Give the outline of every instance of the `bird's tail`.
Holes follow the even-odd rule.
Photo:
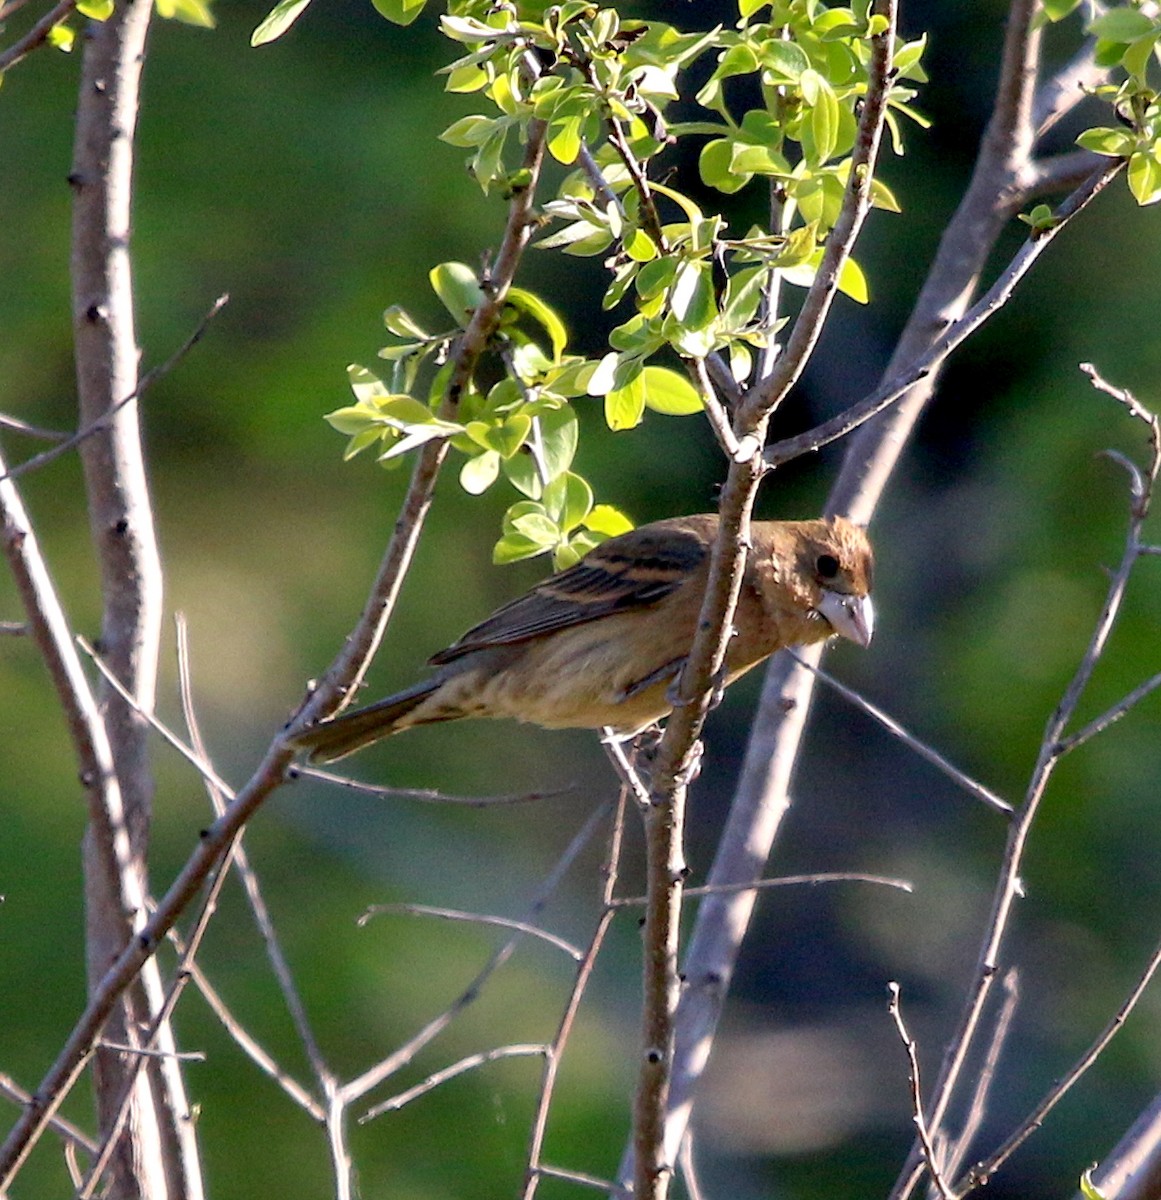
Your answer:
[[[371,705],[309,727],[295,737],[293,743],[297,748],[309,751],[308,760],[313,763],[329,763],[345,757],[369,744],[391,735],[415,723],[404,719],[440,686],[441,681],[437,678],[423,681],[404,691]]]

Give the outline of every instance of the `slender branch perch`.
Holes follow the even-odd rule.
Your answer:
[[[696,763],[696,745],[712,697],[712,684],[723,663],[733,613],[740,589],[751,511],[765,467],[760,451],[771,414],[798,378],[816,344],[837,288],[837,279],[870,207],[870,183],[882,130],[890,81],[896,10],[893,0],[881,0],[874,11],[886,17],[887,28],[872,40],[872,64],[842,209],[828,238],[821,263],[787,347],[770,375],[744,395],[735,416],[733,433],[738,442],[754,445],[751,458],[731,460],[720,506],[720,524],[695,640],[677,686],[677,703],[669,719],[653,765],[650,803],[645,815],[647,890],[644,941],[642,1052],[635,1105],[632,1172],[637,1200],[664,1200],[685,1128],[685,1115],[673,1115],[670,1102],[678,995],[677,970],[683,858],[683,811],[688,782]],[[623,1162],[620,1178],[628,1179],[630,1162]]]

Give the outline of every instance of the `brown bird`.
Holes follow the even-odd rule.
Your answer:
[[[508,717],[550,728],[607,726],[624,735],[640,731],[672,711],[671,690],[694,638],[718,522],[714,513],[658,521],[605,541],[576,564],[503,607],[429,661],[440,669],[430,678],[374,704],[307,728],[293,742],[315,762],[331,762],[408,727],[468,717]],[[727,684],[779,649],[822,641],[836,634],[867,647],[872,636],[872,550],[864,530],[841,518],[795,522],[755,521],[724,672]]]

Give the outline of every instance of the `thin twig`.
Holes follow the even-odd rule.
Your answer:
[[[321,1124],[325,1123],[325,1110],[315,1097],[270,1055],[245,1028],[229,1008],[199,964],[195,962],[191,969],[191,979],[218,1021],[238,1046],[251,1060],[257,1068],[279,1085],[290,1099]],[[180,953],[184,945],[181,937],[171,930],[170,936]]]
[[[50,1122],[50,1128],[67,1142],[91,1155],[97,1153],[97,1142],[72,1122],[55,1115]],[[0,1093],[18,1105],[25,1106],[32,1102],[32,1096],[6,1073],[0,1072]]]
[[[191,333],[166,360],[146,373],[133,389],[72,435],[68,435],[52,448],[23,461],[0,475],[0,479],[14,479],[44,466],[72,450],[94,434],[108,427],[114,418],[123,408],[142,397],[151,386],[172,371],[204,335],[209,325],[229,300],[229,295],[225,292],[216,300]],[[41,436],[61,436],[42,434]]]
[[[1019,1000],[1018,972],[1014,967],[1004,973],[1002,988],[1003,996],[999,1012],[994,1022],[982,1067],[975,1074],[971,1098],[963,1126],[955,1138],[946,1138],[942,1156],[945,1175],[954,1180],[983,1123],[992,1088],[997,1078],[996,1072],[1000,1056],[1010,1034]]]
[[[1013,807],[993,792],[953,765],[940,753],[910,733],[889,715],[820,667],[807,661],[798,653],[790,651],[790,655],[802,666],[813,673],[838,694],[870,716],[919,756],[934,766],[974,797],[997,811],[1010,815]]]
[[[576,787],[566,786],[555,789],[477,797],[451,795],[437,789],[415,788],[404,788],[371,784],[311,766],[295,765],[289,773],[289,778],[308,777],[366,795],[388,799],[400,799],[473,808],[484,808],[524,804],[573,795]]]
[[[449,1026],[456,1016],[476,1000],[486,982],[511,956],[525,937],[520,932],[495,950],[472,980],[446,1009],[424,1025],[414,1036],[379,1063],[343,1085],[337,1093],[342,1103],[351,1104],[410,1063],[417,1055]],[[599,806],[572,839],[553,869],[539,887],[523,918],[526,922],[533,923],[545,907],[564,876],[606,815],[608,804]]]
[[[678,1164],[684,1184],[690,1200],[707,1200],[700,1184],[693,1153],[693,1140],[691,1132],[687,1131],[682,1143],[678,1157]]]
[[[1161,686],[1161,671],[1135,688],[1122,699],[1077,732],[1061,739],[1057,744],[1057,751],[1060,756],[1069,753],[1109,727],[1126,714],[1143,699]]]
[[[59,0],[55,7],[43,17],[21,38],[8,49],[0,54],[0,73],[9,70],[34,50],[46,43],[52,29],[71,14],[76,7],[77,0]]]
[[[604,727],[601,732],[601,744],[614,767],[621,782],[626,786],[636,802],[639,809],[646,811],[650,802],[649,789],[641,778],[635,763],[625,752],[625,739],[609,727]]]
[[[614,1197],[629,1196],[617,1184],[612,1181],[583,1172],[542,1164],[536,1169],[539,1176],[558,1179],[605,1192],[609,1195]]]
[[[416,1085],[372,1107],[359,1120],[360,1125],[366,1123],[386,1112],[395,1111],[453,1078],[493,1062],[512,1057],[544,1056],[550,1049],[545,1043],[511,1044],[470,1055],[432,1074]]]
[[[243,840],[240,836],[233,845],[232,859],[286,1008],[320,1088],[324,1091],[335,1079],[327,1063],[315,1035],[263,895],[257,874],[252,867]],[[200,761],[206,761],[207,755],[198,720],[194,701],[188,624],[180,613],[175,622],[179,684],[183,714],[193,750]],[[221,790],[210,777],[205,776],[209,799],[216,818],[220,819],[232,794]]]
[[[26,436],[42,440],[57,442],[69,438],[69,434],[59,431],[45,429],[28,423],[17,418],[0,414],[0,428],[8,429]]]
[[[913,1121],[929,1173],[942,1200],[954,1200],[953,1195],[941,1172],[924,1116],[919,1067],[916,1044],[907,1029],[901,1012],[900,1001],[900,989],[897,982],[892,981],[887,984],[890,996],[889,1011],[908,1059],[908,1072],[911,1094]]]
[[[623,782],[619,794],[602,871],[602,908],[584,956],[578,965],[572,986],[553,1039],[546,1053],[535,1113],[530,1130],[524,1186],[521,1200],[532,1200],[543,1172],[541,1157],[559,1066],[574,1024],[577,1012],[614,915],[613,898],[618,879],[629,788]]]
[[[685,899],[735,894],[739,892],[758,891],[787,886],[814,886],[831,883],[849,882],[864,883],[889,887],[911,894],[915,889],[908,880],[858,872],[819,872],[756,880],[751,882],[734,884],[711,884],[685,887],[682,894]],[[619,897],[610,902],[615,908],[638,907],[645,905],[646,896]]]
[[[992,286],[963,316],[948,326],[944,333],[932,341],[928,349],[868,396],[839,415],[803,433],[774,442],[765,452],[766,463],[772,468],[814,451],[850,433],[896,402],[918,382],[925,379],[938,369],[952,352],[1007,303],[1019,283],[1051,242],[1120,172],[1125,164],[1119,160],[1106,160],[1092,175],[1054,210],[1052,224],[1030,236]]]
[[[710,378],[705,360],[701,358],[687,360],[686,364],[692,375],[700,393],[709,424],[723,451],[728,459],[735,460],[739,455],[739,441],[735,435],[725,408],[718,399],[714,385]],[[735,391],[740,397],[740,393],[735,384]]]
[[[1125,1001],[1086,1051],[1060,1080],[1056,1082],[1041,1100],[998,1149],[991,1156],[974,1166],[957,1190],[960,1196],[987,1182],[1003,1164],[1042,1124],[1048,1114],[1080,1079],[1100,1056],[1118,1032],[1139,1001],[1161,964],[1161,942],[1156,947]]]
[[[541,940],[565,953],[575,961],[580,961],[584,956],[584,952],[563,938],[529,922],[494,915],[412,903],[387,903],[372,905],[360,915],[357,922],[359,926],[364,926],[375,916],[386,913],[419,916],[428,916],[450,921],[492,926],[519,932]]]

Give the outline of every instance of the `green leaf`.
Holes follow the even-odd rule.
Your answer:
[[[414,22],[424,8],[426,0],[372,0],[374,8],[389,21],[400,26],[407,26]]]
[[[602,534],[608,537],[617,536],[632,529],[634,524],[619,510],[612,506],[604,504],[594,506],[583,522],[585,527],[593,532]]]
[[[563,322],[559,316],[547,303],[534,293],[525,289],[513,286],[508,291],[506,302],[526,314],[543,328],[548,335],[553,349],[553,364],[558,363],[567,345],[567,332]]]
[[[687,378],[667,368],[656,366],[646,366],[642,373],[645,389],[644,403],[647,408],[662,414],[674,416],[692,415],[704,411],[702,398]]]
[[[576,161],[582,142],[582,129],[585,118],[579,114],[573,114],[551,121],[548,128],[547,144],[549,151],[556,160],[565,165],[570,165]]]
[[[1081,0],[1042,0],[1042,8],[1049,21],[1057,22],[1065,18],[1079,6]]]
[[[591,487],[583,477],[570,471],[563,474],[545,488],[543,499],[545,509],[561,530],[567,532],[580,525],[593,507],[593,495]]]
[[[48,31],[46,40],[49,45],[65,53],[70,53],[74,46],[77,32],[64,22],[53,25]]]
[[[309,4],[311,0],[281,0],[255,29],[251,36],[251,46],[256,47],[276,40],[296,21]]]
[[[80,0],[76,6],[77,12],[89,19],[103,22],[112,14],[114,7],[113,0]]]
[[[346,406],[325,414],[324,419],[338,432],[351,436],[362,433],[370,428],[378,439],[380,435],[381,427],[369,410],[362,406]]]
[[[861,304],[867,304],[869,300],[869,290],[865,275],[853,258],[848,257],[840,270],[837,282],[838,289],[852,299]]]
[[[522,515],[506,520],[505,524],[510,525],[511,530],[538,544],[545,549],[552,547],[560,540],[561,532],[554,521],[543,511],[526,512]]]
[[[484,296],[475,272],[465,264],[457,262],[446,262],[438,265],[429,272],[429,279],[434,291],[452,316],[461,327],[466,327],[478,305],[482,303]]]
[[[441,140],[457,147],[468,148],[482,145],[492,134],[496,127],[496,120],[476,114],[463,117],[445,129],[439,136]]]
[[[895,52],[893,62],[894,68],[901,76],[918,64],[926,48],[927,37],[925,33],[920,39],[902,45]],[[1073,4],[1080,0],[1071,0]]]
[[[469,94],[483,90],[490,81],[490,77],[486,71],[477,64],[471,63],[456,68],[448,72],[448,78],[444,88],[446,92],[458,94]]]
[[[683,262],[679,267],[668,298],[671,310],[680,324],[691,330],[705,329],[717,316],[714,296],[711,264],[703,259]]]
[[[730,330],[739,330],[749,323],[755,315],[761,302],[767,279],[766,267],[756,267],[737,272],[730,277],[727,285],[723,307],[723,320],[726,328]]]
[[[383,320],[385,327],[392,333],[399,337],[425,339],[428,335],[400,305],[391,305],[384,311]]]
[[[361,402],[371,401],[386,397],[392,394],[383,382],[372,372],[358,364],[349,364],[347,368],[348,382],[357,399]]]
[[[816,164],[824,163],[833,155],[838,144],[840,121],[839,103],[833,90],[824,77],[813,71],[807,71],[803,76],[804,95],[808,90],[806,86],[808,78],[812,80],[813,86],[810,90],[816,97],[811,106],[809,126],[804,126],[803,148],[810,161]],[[810,135],[809,140],[805,135],[808,127]]]
[[[702,182],[726,194],[732,194],[742,189],[753,176],[744,173],[735,166],[734,158],[739,145],[733,139],[721,138],[709,142],[704,145],[699,156],[699,171]]]
[[[493,549],[492,560],[495,565],[506,565],[543,554],[549,548],[538,542],[519,533],[506,534],[498,540]]]
[[[605,396],[604,407],[606,423],[610,429],[616,431],[633,428],[639,424],[643,418],[645,406],[645,392],[644,373],[640,372],[626,385],[610,390]]]
[[[433,424],[438,424],[448,427],[451,423],[440,421],[428,406],[411,396],[404,394],[391,394],[374,402],[380,416],[393,424],[403,428]]]
[[[805,71],[809,69],[810,63],[805,51],[795,43],[776,38],[763,43],[760,57],[762,66],[772,77],[773,81],[784,81],[797,82]]]
[[[1100,1190],[1095,1184],[1092,1179],[1092,1167],[1085,1170],[1080,1179],[1080,1191],[1084,1200],[1107,1200],[1105,1193]]]
[[[588,395],[595,397],[605,395],[613,388],[615,380],[615,374],[619,361],[618,354],[610,353],[602,357],[589,379],[586,391]]]
[[[1141,206],[1151,205],[1161,199],[1161,165],[1153,153],[1143,150],[1132,155],[1129,160],[1127,175],[1128,185],[1133,196]]]
[[[468,459],[462,466],[459,477],[460,484],[466,492],[472,495],[482,494],[493,484],[498,477],[500,469],[500,455],[494,451],[486,451]]]
[[[569,469],[577,450],[579,435],[579,426],[576,414],[570,406],[563,404],[560,408],[544,411],[535,418],[538,441],[535,436],[530,440],[536,447],[545,477],[550,481]]]
[[[663,293],[672,285],[678,266],[678,260],[670,256],[656,259],[642,266],[636,278],[636,289],[641,299],[648,300]]]
[[[1087,31],[1094,36],[1114,42],[1127,43],[1149,34],[1155,30],[1154,22],[1144,13],[1136,9],[1124,7],[1110,9],[1088,24]]]
[[[1095,127],[1084,132],[1075,139],[1078,145],[1099,155],[1118,158],[1125,157],[1132,153],[1136,145],[1136,139],[1129,130],[1106,127]]]
[[[216,21],[205,0],[155,0],[155,7],[159,16],[165,19],[174,19],[182,23],[203,28],[215,28]],[[98,8],[104,7],[98,3]]]

